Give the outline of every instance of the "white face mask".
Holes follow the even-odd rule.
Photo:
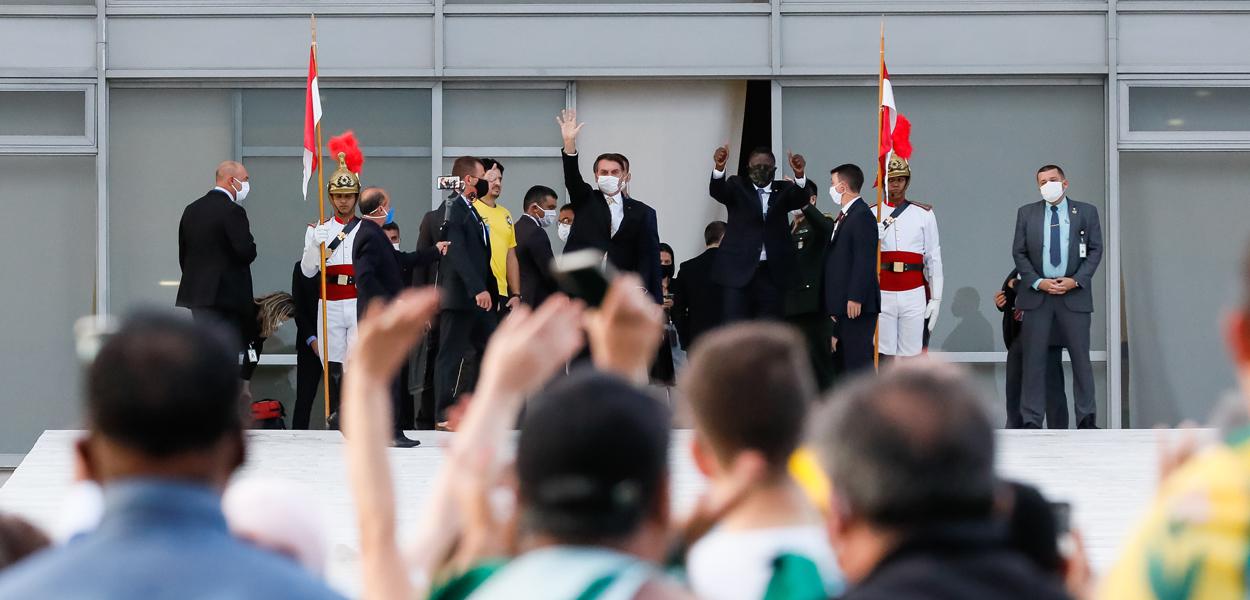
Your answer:
[[[795,218],[801,217],[803,215],[803,211],[801,209],[797,210],[790,211],[790,216],[791,214],[792,219]]]
[[[597,178],[597,184],[600,191],[609,196],[614,196],[618,194],[621,188],[620,179],[612,176],[601,176]]]
[[[544,210],[542,217],[538,219],[540,226],[546,228],[556,223],[558,219],[558,210]]]
[[[250,182],[246,181],[240,181],[241,189],[235,192],[235,201],[241,205],[250,191]]]
[[[841,194],[836,191],[836,185],[830,185],[829,191],[831,196],[834,201],[840,203],[841,199]]]
[[[567,242],[571,229],[571,224],[559,223],[557,230],[557,235],[560,240]]]
[[[1046,202],[1055,203],[1059,201],[1064,195],[1064,190],[1063,183],[1058,181],[1048,181],[1040,187],[1040,191],[1041,195]]]
[[[400,244],[398,243],[393,243],[392,245],[395,250],[398,251],[400,250]]]

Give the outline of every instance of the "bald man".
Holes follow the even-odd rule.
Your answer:
[[[185,208],[179,226],[179,262],[182,274],[175,305],[189,309],[197,320],[211,319],[228,325],[237,337],[242,380],[249,380],[258,358],[258,352],[247,344],[257,335],[256,312],[250,267],[257,254],[246,211],[243,206],[250,187],[248,171],[240,162],[226,161],[218,166],[215,173],[215,188]]]

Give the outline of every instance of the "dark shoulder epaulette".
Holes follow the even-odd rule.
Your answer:
[[[914,205],[927,211],[933,211],[933,206],[929,204],[922,203],[908,200],[908,202]]]

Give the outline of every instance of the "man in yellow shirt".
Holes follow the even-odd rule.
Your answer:
[[[516,243],[513,220],[510,211],[499,202],[502,190],[504,167],[499,161],[489,158],[481,158],[487,172],[486,179],[489,185],[489,192],[485,197],[478,199],[474,207],[488,226],[491,245],[490,265],[498,285],[499,300],[496,304],[501,310],[514,308],[520,301],[520,288],[519,265],[515,254]]]
[[[1175,469],[1161,484],[1158,497],[1103,583],[1100,597],[1110,599],[1146,599],[1169,600],[1219,598],[1247,598],[1250,591],[1250,429],[1235,431]],[[1225,318],[1226,338],[1245,402],[1250,404],[1250,258],[1249,254],[1243,267],[1243,305]]]

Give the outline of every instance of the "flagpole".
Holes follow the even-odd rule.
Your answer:
[[[323,241],[320,245],[320,274],[321,336],[319,340],[321,359],[323,370],[324,410],[327,423],[330,415],[330,391],[328,363],[328,350],[329,346],[328,333],[327,286],[326,265],[326,247]],[[324,160],[322,150],[322,133],[320,119],[315,123],[316,141],[316,152],[318,163],[316,167],[318,174],[319,226],[326,221],[325,210]],[[317,60],[316,24],[316,16],[311,14],[312,54],[314,65]]]
[[[884,56],[884,18],[882,18],[880,29],[879,69],[877,113],[878,154],[883,142],[882,135],[883,112],[882,107],[883,98],[885,65]],[[877,208],[877,223],[881,224],[883,209],[883,176],[880,156],[878,156],[876,174]],[[874,370],[879,369],[879,331],[880,319],[878,318],[874,331],[874,338],[873,342]],[[881,257],[881,239],[878,235],[876,251],[876,275],[880,284]]]

